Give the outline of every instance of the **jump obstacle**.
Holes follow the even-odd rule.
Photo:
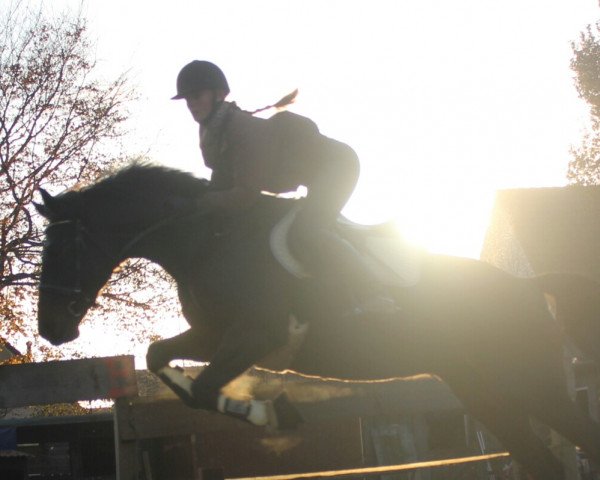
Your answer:
[[[115,401],[113,409],[115,440],[115,452],[118,480],[137,480],[144,471],[149,469],[148,452],[144,450],[144,442],[167,437],[185,437],[193,439],[211,432],[222,432],[231,438],[258,438],[265,430],[222,415],[187,408],[167,389],[156,381],[149,389],[147,380],[140,383],[140,376],[149,378],[135,371],[133,356],[109,357],[0,366],[0,409],[36,405],[43,405],[110,398]],[[418,377],[401,381],[353,383],[311,379],[290,374],[279,374],[263,371],[252,371],[244,381],[253,386],[253,391],[267,395],[276,395],[285,390],[311,429],[315,429],[325,422],[336,422],[353,432],[358,419],[371,415],[392,414],[410,415],[435,411],[459,411],[463,408],[445,384],[431,377]],[[488,461],[508,456],[507,452],[493,454],[389,466],[349,468],[282,475],[239,477],[234,480],[298,480],[302,479],[378,475],[473,462]],[[214,479],[222,478],[222,472],[206,469],[197,458],[192,457],[195,478],[207,480],[211,471]]]

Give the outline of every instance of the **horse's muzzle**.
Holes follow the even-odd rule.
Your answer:
[[[39,330],[39,334],[53,345],[56,346],[73,341],[79,336],[79,332],[78,328],[68,330],[64,330],[50,327],[46,327],[43,323],[40,323],[38,330]]]

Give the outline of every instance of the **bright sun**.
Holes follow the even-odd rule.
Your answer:
[[[343,213],[356,222],[369,224],[392,221],[403,237],[433,253],[440,253],[478,258],[489,221],[495,195],[495,189],[474,185],[467,189],[463,184],[460,189],[454,189],[446,185],[444,189],[441,185],[424,187],[422,183],[399,182],[391,186],[378,179],[371,179],[367,177],[361,181],[355,193]],[[395,172],[392,167],[385,175],[390,179],[402,178],[399,172]]]

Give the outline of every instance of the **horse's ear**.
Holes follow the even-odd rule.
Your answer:
[[[39,213],[46,218],[49,219],[54,216],[56,216],[56,202],[53,196],[40,187],[39,191],[42,197],[43,204],[33,202],[34,206]]]
[[[48,219],[50,215],[50,213],[46,207],[42,204],[38,203],[34,201],[35,202],[32,202],[35,208],[39,214]]]

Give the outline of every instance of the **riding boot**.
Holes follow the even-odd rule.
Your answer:
[[[334,265],[335,272],[347,283],[349,291],[353,294],[354,306],[343,316],[350,317],[363,317],[367,319],[375,319],[390,320],[399,314],[401,310],[392,296],[388,293],[353,245],[333,232],[329,232],[329,234],[325,234],[326,240],[330,245],[328,249],[335,252],[329,256]]]

